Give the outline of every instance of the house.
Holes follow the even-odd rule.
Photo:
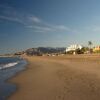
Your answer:
[[[97,46],[93,48],[93,52],[99,52],[100,50],[100,46]]]
[[[66,48],[66,52],[71,51],[75,51],[77,49],[82,49],[82,46],[77,44],[72,44],[74,45],[70,45],[70,46]]]

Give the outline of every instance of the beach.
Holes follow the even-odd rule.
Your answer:
[[[27,69],[17,75],[9,80],[8,82],[16,85],[17,88],[15,92],[10,96],[9,96],[7,100],[100,100],[100,55],[67,55],[65,56],[42,56],[35,56],[31,57],[25,56],[24,57],[28,62]]]

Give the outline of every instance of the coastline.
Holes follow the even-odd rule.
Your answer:
[[[61,57],[26,57],[28,56],[24,57],[28,62],[27,69],[24,71],[20,73],[19,73],[8,81],[9,82],[13,84],[17,85],[17,89],[12,95],[8,97],[8,100],[23,100],[21,99],[28,100],[51,100],[81,100],[99,100],[100,96],[99,97],[100,91],[100,81],[99,66],[100,62],[98,59],[99,55],[97,58],[94,58],[94,57],[90,59],[90,57],[86,57],[84,61],[83,57],[77,59],[75,58],[79,58],[77,56]],[[94,61],[97,60],[97,62]]]
[[[11,77],[6,80],[5,79],[5,83],[11,84],[16,86],[16,90],[12,93],[10,94],[12,95],[7,96],[6,99],[10,97],[9,96],[13,95],[17,90],[18,89],[17,85],[18,87],[17,83],[15,83],[13,82],[12,84],[11,80],[15,77],[16,77],[28,69],[28,62],[26,58],[21,56],[5,56],[8,57],[17,57],[26,62],[26,64],[22,66],[24,66],[24,69],[20,70],[22,71],[19,71],[16,73]]]
[[[28,69],[29,63],[27,59],[22,57],[20,58],[27,62],[27,63],[24,67],[26,68],[24,69],[23,70],[18,72],[10,78],[5,81],[7,83],[15,84],[17,87],[16,83],[13,83],[11,82],[13,78],[17,77],[19,75]]]
[[[16,74],[11,77],[4,82],[6,83],[10,83],[8,84],[15,85],[16,86],[16,90],[13,92],[8,96],[5,98],[8,100],[9,96],[10,97],[17,92],[19,88],[19,84],[15,83],[17,82],[12,81],[13,79],[14,78],[15,78],[20,75],[24,72],[27,71],[28,67],[28,63],[26,66],[25,64],[25,69],[16,73]]]
[[[4,67],[6,68],[0,70],[1,73],[0,74],[1,75],[0,78],[0,83],[1,81],[0,86],[0,91],[1,89],[0,94],[0,100],[4,100],[16,90],[16,85],[9,82],[9,80],[18,75],[18,74],[26,69],[27,61],[24,59],[19,58],[21,57],[10,57],[10,60],[9,59],[9,57],[4,57],[3,60],[4,58],[6,62],[7,59],[9,61],[7,63],[11,63],[10,65],[6,65],[7,67],[8,68]],[[19,62],[15,65],[11,65],[12,63],[13,62]]]

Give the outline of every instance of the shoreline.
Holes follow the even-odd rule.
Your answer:
[[[5,79],[5,83],[8,83],[16,86],[16,90],[10,94],[10,95],[6,97],[7,100],[14,94],[19,90],[19,85],[15,82],[12,80],[18,76],[20,76],[20,75],[28,70],[29,62],[27,58],[29,56],[24,55],[26,56],[20,56],[19,58],[26,61],[27,64],[24,66],[26,68],[23,70],[18,72],[14,75],[6,80]],[[17,57],[18,57],[18,56],[17,55]]]
[[[5,98],[8,100],[9,96],[10,97],[18,91],[19,87],[19,86],[16,82],[12,82],[12,79],[15,78],[20,75],[24,72],[28,70],[28,66],[27,68],[28,65],[29,64],[25,65],[25,69],[16,73],[16,74],[11,77],[4,82],[7,83],[8,83],[16,86],[16,90],[13,92],[8,96]]]
[[[65,57],[27,57],[26,55],[26,58],[28,62],[27,69],[24,71],[15,76],[8,81],[12,84],[18,85],[17,86],[17,90],[6,99],[9,100],[23,100],[21,99],[28,100],[41,100],[42,97],[42,100],[81,100],[100,100],[97,98],[100,98],[99,94],[100,92],[100,82],[99,65],[97,64],[100,64],[99,59],[96,63],[95,60],[99,58],[94,58],[93,56],[93,60],[87,58],[87,57],[85,58],[86,60],[79,61],[79,59],[75,59],[78,57],[72,56],[71,58]],[[81,57],[81,59],[83,58],[85,57]],[[95,77],[95,75],[97,76],[99,77]],[[96,67],[93,66],[95,65]],[[89,61],[91,62],[88,62]],[[74,92],[75,91],[77,92]]]
[[[2,86],[4,86],[6,87],[2,89],[3,88],[1,86],[1,91],[2,90],[1,92],[2,95],[0,96],[1,98],[1,100],[5,100],[7,98],[15,92],[17,88],[15,87],[18,86],[14,83],[11,83],[10,80],[17,76],[17,75],[21,73],[21,72],[26,70],[26,65],[27,67],[28,63],[26,60],[19,57],[19,62],[18,60],[19,63],[17,65],[13,66],[10,67],[12,68],[8,68],[4,69],[4,72],[5,73],[1,74],[1,82],[4,84],[0,84]],[[2,75],[4,74],[5,75],[3,79],[2,76]],[[8,87],[9,91],[7,92],[6,92]],[[9,73],[7,75],[6,76],[6,73],[7,72]],[[3,69],[1,69],[1,73],[2,71]],[[3,94],[2,93],[3,90],[4,91]],[[16,58],[18,57],[13,57]],[[11,58],[13,58],[12,56]],[[3,96],[4,94],[4,98]]]
[[[18,72],[11,77],[6,80],[5,79],[5,83],[8,83],[16,86],[16,90],[13,92],[8,96],[5,98],[7,99],[16,92],[17,92],[18,88],[18,87],[17,83],[12,82],[11,80],[19,75],[28,69],[28,64],[29,66],[28,60],[21,56],[19,57],[22,61],[23,59],[26,63],[27,64],[23,67],[26,67],[22,70]],[[18,57],[17,55],[16,57]]]

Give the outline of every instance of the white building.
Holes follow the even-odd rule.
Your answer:
[[[70,46],[66,48],[66,52],[73,50],[80,49],[82,49],[82,46],[80,45],[73,44],[75,45],[70,45]]]

